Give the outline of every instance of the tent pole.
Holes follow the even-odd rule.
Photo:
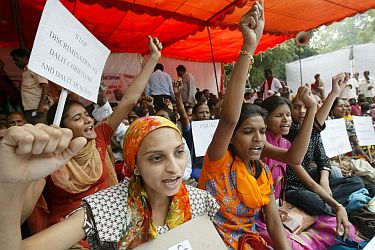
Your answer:
[[[355,69],[354,54],[354,49],[352,45],[350,48],[350,54],[349,58],[351,71],[350,74],[351,72],[351,77],[353,77],[355,73]]]
[[[19,11],[18,0],[12,0],[12,4],[13,16],[15,21],[16,29],[19,41],[19,44],[20,48],[24,48],[24,49],[28,50],[25,45],[25,44],[22,33],[20,28],[20,24]]]
[[[300,54],[299,57],[299,63],[300,77],[300,86],[304,85],[303,84],[302,75],[302,64]]]
[[[212,59],[214,71],[215,77],[216,82],[217,94],[219,94],[219,89],[217,76],[215,62],[214,56],[212,43],[210,31],[209,26],[207,26],[207,28],[210,44]]]

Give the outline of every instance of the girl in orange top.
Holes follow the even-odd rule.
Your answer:
[[[284,249],[287,248],[286,238],[283,227],[279,219],[272,188],[273,182],[271,173],[266,165],[259,160],[265,140],[265,134],[266,126],[264,121],[266,114],[260,107],[252,104],[244,104],[241,111],[241,117],[232,138],[232,143],[220,158],[212,157],[209,151],[206,155],[201,175],[199,181],[199,188],[204,188],[219,201],[220,210],[216,215],[214,219],[215,226],[225,242],[232,249],[242,249],[239,247],[241,239],[245,234],[248,244],[247,249],[273,249],[268,247],[266,242],[259,236],[255,230],[254,221],[263,207],[267,222],[272,223],[274,232],[273,237],[274,242]],[[210,145],[211,149],[214,147]]]
[[[263,2],[259,3],[256,2],[250,11],[241,18],[240,26],[244,40],[243,45],[226,91],[226,95],[223,102],[220,120],[215,133],[206,153],[201,175],[199,181],[199,188],[205,189],[215,197],[220,206],[219,212],[215,215],[214,222],[216,228],[230,249],[271,249],[255,230],[254,223],[259,211],[263,210],[268,231],[275,249],[291,249],[286,237],[284,228],[279,217],[272,188],[273,183],[271,175],[267,167],[259,160],[264,156],[291,164],[301,164],[309,143],[314,118],[316,110],[316,104],[307,86],[303,86],[297,94],[313,108],[306,113],[307,120],[290,149],[281,149],[267,143],[265,135],[265,112],[258,106],[242,103],[248,71],[254,61],[252,56],[262,35],[264,25]]]
[[[262,207],[266,217],[267,224],[273,224],[269,232],[276,248],[281,249],[290,249],[283,227],[278,214],[272,188],[273,183],[271,174],[265,165],[259,160],[265,143],[265,117],[266,113],[259,107],[251,104],[242,105],[245,83],[249,67],[253,62],[252,56],[262,35],[264,26],[264,18],[263,3],[256,2],[251,9],[241,18],[240,26],[244,40],[242,48],[227,89],[223,104],[219,123],[211,143],[206,153],[201,175],[199,181],[199,187],[206,190],[214,196],[219,203],[220,209],[214,219],[214,224],[225,242],[231,249],[273,249],[255,232],[254,219]]]

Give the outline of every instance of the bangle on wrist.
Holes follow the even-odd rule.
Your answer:
[[[252,53],[249,52],[245,50],[242,50],[238,52],[240,53],[238,54],[248,56],[250,60],[249,64],[248,73],[248,77],[249,77],[251,69],[252,69],[252,65],[254,64],[254,59]]]
[[[336,214],[338,210],[340,207],[343,207],[343,205],[339,203],[338,203],[335,208]]]
[[[325,166],[321,169],[323,170],[327,170],[325,171],[331,172],[331,168]]]

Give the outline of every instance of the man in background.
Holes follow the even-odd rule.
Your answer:
[[[359,88],[359,92],[364,95],[367,99],[370,99],[375,96],[375,80],[371,77],[370,76],[370,72],[368,71],[364,71],[363,76],[364,74],[364,78],[360,81]]]
[[[164,106],[164,100],[169,99],[171,102],[173,98],[174,100],[174,94],[173,89],[172,80],[169,74],[165,72],[164,71],[164,66],[160,63],[159,63],[155,66],[153,74],[151,74],[146,87],[145,90],[145,95],[153,97],[154,102],[153,103],[156,110],[158,110]]]
[[[325,89],[324,84],[320,77],[320,74],[316,74],[314,77],[315,81],[311,84],[311,88],[312,92],[313,92],[320,97],[320,99],[324,100],[325,98]]]
[[[185,66],[181,65],[179,65],[176,69],[178,77],[181,77],[182,81],[183,87],[181,94],[184,105],[188,105],[193,107],[195,104],[195,95],[197,91],[196,88],[196,84],[194,76],[190,73],[187,73],[186,70]]]
[[[22,111],[23,110],[21,96],[19,91],[5,71],[4,68],[4,63],[0,58],[0,105],[2,108],[8,112],[18,111]],[[8,106],[11,105],[11,107]]]
[[[28,122],[32,124],[41,123],[46,123],[47,110],[45,109],[45,105],[48,101],[49,88],[47,79],[29,70],[27,66],[29,61],[29,53],[24,49],[13,49],[10,54],[14,62],[17,66],[23,70],[21,88],[21,93],[22,101],[26,118]]]
[[[273,77],[272,72],[270,69],[266,69],[264,72],[266,78],[262,86],[263,99],[265,99],[270,96],[272,96],[277,93],[278,93],[280,88],[282,88],[282,86],[280,82],[277,78]]]
[[[344,98],[348,100],[353,99],[357,99],[357,94],[359,85],[357,80],[356,79],[354,75],[351,77],[350,78],[351,74],[349,73],[347,73],[349,77],[349,80],[348,80],[344,89],[340,95],[340,97]]]

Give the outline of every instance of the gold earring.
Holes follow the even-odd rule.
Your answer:
[[[136,175],[140,175],[138,168],[134,168],[133,174],[134,173]]]

